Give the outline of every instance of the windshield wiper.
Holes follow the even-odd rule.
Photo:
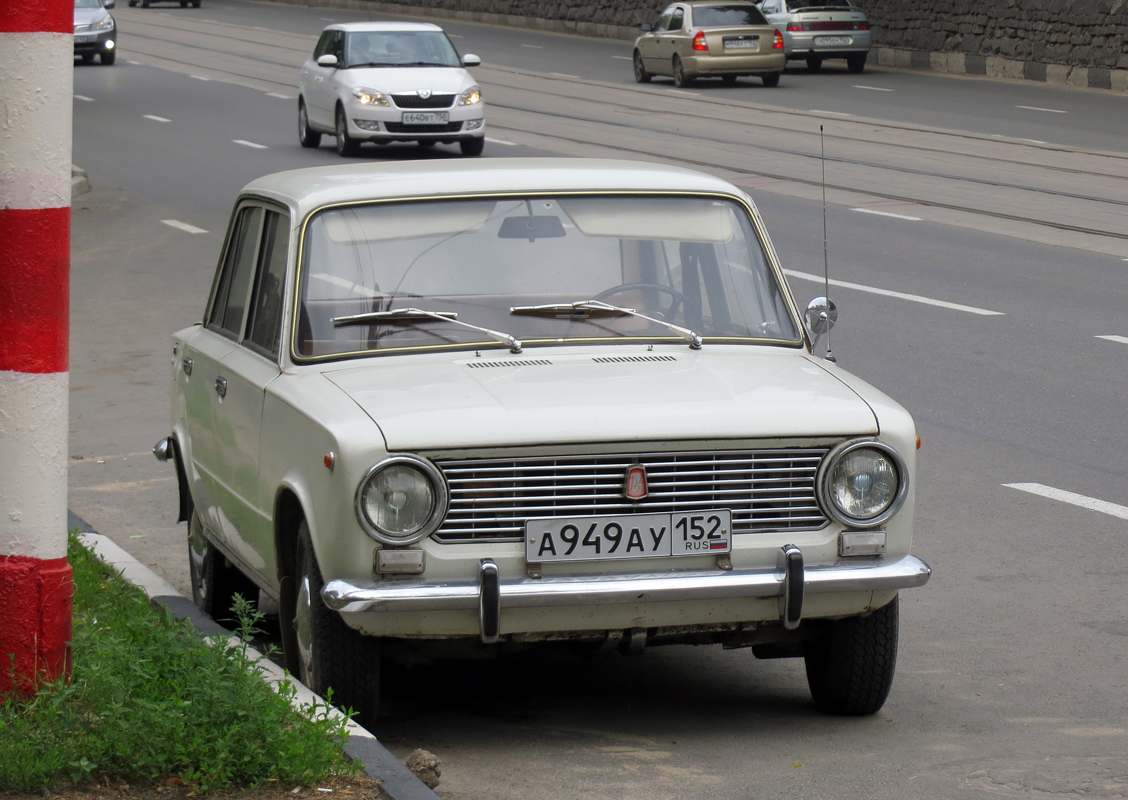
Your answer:
[[[334,325],[362,324],[368,322],[381,322],[389,324],[434,321],[448,322],[475,330],[487,335],[495,340],[509,345],[511,353],[519,353],[523,350],[521,341],[511,335],[473,324],[459,321],[455,312],[435,312],[412,308],[402,308],[393,310],[369,312],[353,315],[331,318]]]
[[[530,306],[511,307],[510,314],[551,315],[578,315],[602,312],[610,314],[630,316],[649,321],[662,326],[690,342],[691,349],[701,349],[703,341],[701,335],[687,328],[643,314],[634,309],[617,306],[597,300],[589,300],[570,303],[558,303]]]

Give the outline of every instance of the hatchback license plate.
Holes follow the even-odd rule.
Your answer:
[[[87,34],[83,35],[75,35],[75,43],[88,43],[92,42],[96,40],[97,36],[96,34]]]
[[[758,50],[758,38],[738,39],[733,39],[725,38],[723,41],[725,50]]]
[[[529,519],[526,524],[526,560],[531,563],[546,562],[609,560],[727,553],[731,553],[731,511],[727,509],[707,511],[565,518],[554,517]]]
[[[449,112],[405,112],[402,117],[402,124],[427,125],[443,125],[449,122]]]
[[[846,46],[852,44],[852,38],[845,36],[819,36],[814,39],[815,46]]]

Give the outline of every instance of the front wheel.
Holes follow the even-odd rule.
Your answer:
[[[761,76],[764,87],[776,87],[779,85],[781,77],[781,73],[769,73]]]
[[[314,149],[320,146],[322,135],[320,132],[313,130],[309,123],[307,108],[303,98],[299,98],[298,116],[299,140],[302,147]]]
[[[100,58],[101,64],[106,66],[113,65],[116,60],[116,50],[101,51]]]
[[[673,60],[672,68],[675,86],[679,88],[683,88],[688,86],[692,83],[692,79],[686,76],[683,64],[680,58],[675,56]]]
[[[258,587],[227,560],[206,537],[198,513],[193,509],[188,525],[188,549],[191,587],[194,602],[202,611],[218,621],[230,621],[233,617],[231,611],[236,594],[253,603],[257,602]]]
[[[899,624],[898,598],[891,602],[871,614],[830,621],[820,635],[804,644],[804,657],[809,687],[816,706],[821,712],[842,716],[874,715],[883,705],[892,685],[897,655]]]
[[[336,118],[336,148],[339,155],[343,157],[354,157],[359,154],[360,143],[351,137],[348,132],[347,125],[347,118],[343,108],[338,108]]]
[[[847,56],[847,61],[848,71],[851,73],[858,74],[863,72],[867,61],[867,53],[860,53]]]
[[[379,702],[380,655],[378,639],[363,635],[346,625],[338,613],[328,608],[321,599],[323,582],[307,523],[303,520],[299,529],[297,549],[297,593],[293,624],[296,634],[299,677],[310,689],[324,697],[329,689],[333,689],[333,701],[338,706],[355,710],[361,726],[370,727],[374,724]]]
[[[650,82],[652,76],[646,70],[643,59],[640,52],[636,50],[633,55],[633,67],[635,80],[639,83],[646,83]]]
[[[463,156],[479,156],[484,152],[485,137],[479,137],[471,139],[465,139],[460,142],[460,149]]]

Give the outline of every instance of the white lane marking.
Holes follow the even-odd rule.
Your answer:
[[[1061,114],[1067,114],[1068,112],[1064,110],[1053,109],[1049,108],[1021,105],[1017,105],[1016,108],[1041,112]]]
[[[166,123],[172,120],[158,116],[152,115],[144,115],[142,117],[150,120],[159,122]]]
[[[1128,507],[1036,483],[1014,483],[1012,484],[1003,484],[1004,487],[1010,488],[1092,510],[1122,519],[1128,520]]]
[[[193,234],[209,233],[207,230],[176,220],[161,220],[162,223],[174,228]]]
[[[89,97],[82,95],[75,94],[73,96],[75,100],[87,102],[94,102],[94,98]]]
[[[853,116],[852,114],[843,112],[828,111],[824,110],[812,109],[807,113],[819,114],[823,114],[835,116],[849,117]]]
[[[492,138],[493,137],[485,137],[487,142],[503,145],[510,146],[516,146],[516,143],[504,140]]]
[[[231,140],[237,144],[255,149],[268,149],[268,146],[252,142],[245,140]]]
[[[336,22],[335,18],[332,18],[323,17],[319,18],[321,21]]]
[[[904,293],[867,286],[839,280],[831,279],[829,284],[836,286],[920,303],[984,316],[1005,315],[1005,313],[933,299],[913,294]],[[785,269],[784,271],[788,276],[820,283],[825,283],[822,276]]]
[[[138,66],[142,65],[142,62],[140,62],[132,60],[127,60],[127,64],[131,65]]]
[[[855,207],[851,209],[852,211],[882,216],[911,221],[922,221],[922,218],[918,217],[871,209]]]
[[[203,76],[195,75],[190,75],[191,78],[200,81],[209,82],[211,79]]]
[[[556,72],[553,72],[549,75],[566,78],[573,79],[578,79],[578,76],[569,74]]]
[[[1046,142],[1042,140],[1036,140],[1027,138],[1006,136],[997,134],[995,135],[991,135],[987,138],[999,139],[1002,140],[1024,142],[1036,144],[1046,144]]]
[[[695,97],[701,97],[700,93],[697,93],[684,90],[676,89],[666,89],[670,93],[686,96]]]
[[[274,98],[289,100],[295,99],[292,96],[280,93],[266,93],[266,96]]]
[[[893,92],[893,89],[863,85],[853,85],[853,88],[864,90],[876,91],[883,92]]]
[[[630,61],[634,59],[630,56],[626,56],[614,55],[610,57],[614,58],[612,59],[622,60],[626,60]]]
[[[520,46],[525,48],[534,49],[547,49],[543,46],[536,45],[530,44],[521,44]]]
[[[450,33],[446,33],[449,38],[455,38],[460,39],[466,37],[463,35],[458,35]]]
[[[1098,335],[1094,337],[1096,338],[1111,341],[1124,344],[1128,344],[1128,337],[1116,335]]]

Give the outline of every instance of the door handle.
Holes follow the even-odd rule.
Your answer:
[[[215,389],[217,393],[221,398],[225,397],[227,389],[227,379],[218,376],[215,382]]]
[[[192,374],[193,364],[193,359],[186,357],[182,359],[182,369],[185,374],[189,376]]]

